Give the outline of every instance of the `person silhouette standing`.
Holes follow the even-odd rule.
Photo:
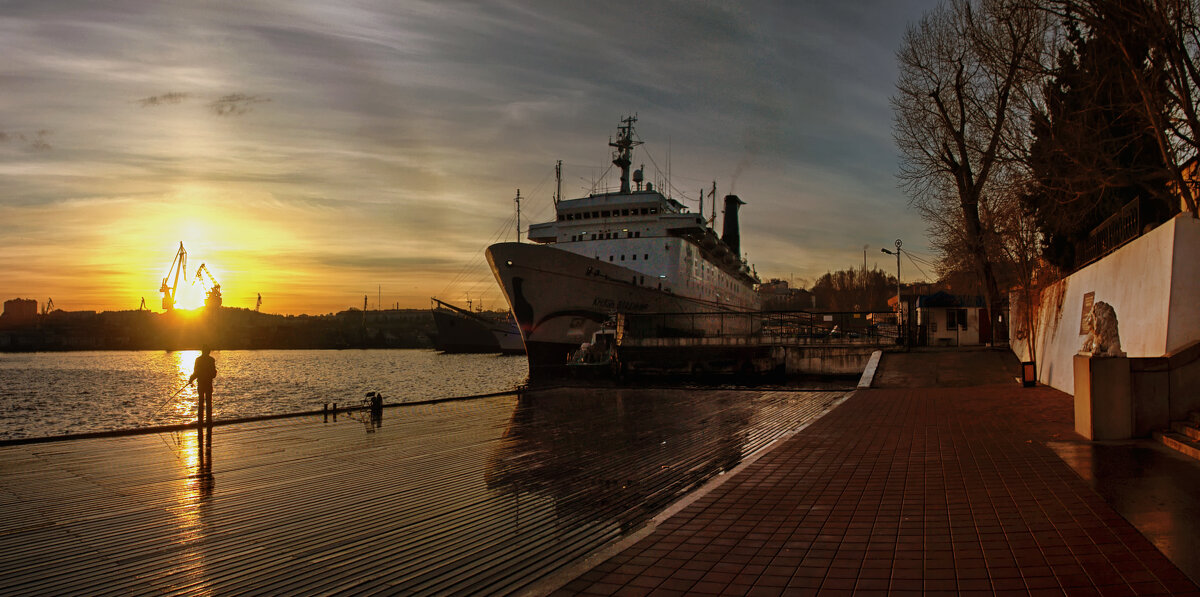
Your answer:
[[[197,380],[198,402],[198,420],[199,448],[202,474],[208,473],[207,460],[207,451],[211,446],[212,407],[213,381],[217,374],[215,359],[210,355],[211,349],[206,345],[202,347],[201,355],[196,358],[194,364],[193,371],[187,383],[192,386]],[[206,442],[206,431],[208,441]]]

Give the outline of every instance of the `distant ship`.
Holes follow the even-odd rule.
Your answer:
[[[503,315],[483,312],[473,312],[440,300],[433,297],[431,312],[434,319],[436,334],[431,336],[435,349],[448,353],[488,353],[521,354],[525,352],[521,337],[515,321],[509,313]]]
[[[630,167],[636,142],[633,126],[637,117],[623,118],[616,140],[609,143],[614,149],[613,164],[621,168],[620,190],[556,202],[556,221],[531,225],[527,237],[533,244],[510,242],[495,244],[486,249],[487,260],[518,322],[528,356],[531,374],[564,372],[569,356],[614,313],[707,313],[715,315],[690,318],[689,335],[715,334],[722,324],[719,312],[756,311],[762,307],[755,287],[760,280],[740,254],[738,210],[743,203],[735,194],[724,197],[724,231],[719,239],[701,214],[691,213],[681,203],[665,196],[644,180],[641,168],[633,172],[634,189],[630,185]]]

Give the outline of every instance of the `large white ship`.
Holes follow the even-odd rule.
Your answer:
[[[616,140],[609,143],[613,148],[613,164],[620,168],[620,190],[556,202],[556,221],[530,225],[527,243],[507,242],[490,246],[485,254],[519,324],[532,374],[565,368],[569,355],[615,313],[711,313],[760,310],[760,301],[755,286],[760,281],[740,253],[738,209],[743,203],[736,195],[726,195],[723,232],[719,238],[703,217],[643,182],[641,170],[634,171],[630,186],[633,147],[637,145],[633,127],[637,117],[623,118]],[[721,318],[692,317],[694,334],[715,333]],[[711,321],[712,330],[705,330],[706,321]]]

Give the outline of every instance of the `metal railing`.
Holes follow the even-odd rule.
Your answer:
[[[1089,233],[1088,239],[1077,244],[1075,258],[1075,271],[1109,254],[1140,235],[1141,231],[1141,205],[1140,198],[1135,198],[1103,222]]]
[[[767,311],[763,312],[716,312],[621,314],[619,324],[621,341],[669,338],[733,338],[770,343],[809,344],[825,343],[832,344],[895,344],[902,331],[902,326],[898,326],[895,312],[820,312],[798,311]]]

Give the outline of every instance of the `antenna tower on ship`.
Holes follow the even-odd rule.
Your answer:
[[[556,207],[561,200],[562,169],[562,160],[557,160],[555,168],[556,184],[556,191],[553,198],[553,202]]]
[[[621,181],[620,192],[626,194],[630,193],[630,168],[632,161],[632,148],[642,142],[633,140],[633,124],[637,122],[637,114],[622,119],[622,123],[619,127],[617,141],[610,141],[609,145],[614,148],[613,155],[613,164],[619,167],[621,171]]]
[[[712,189],[709,195],[711,199],[712,207],[712,211],[711,216],[708,221],[709,226],[711,227],[715,225],[716,211],[716,195],[717,189],[715,179],[712,184]],[[703,210],[701,210],[701,216],[703,219]]]
[[[516,205],[516,240],[519,244],[521,241],[520,206],[521,197],[519,189],[517,189],[516,197],[515,197],[514,201]]]

